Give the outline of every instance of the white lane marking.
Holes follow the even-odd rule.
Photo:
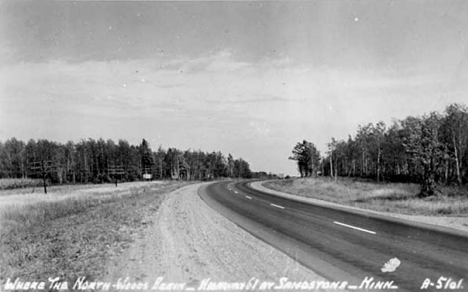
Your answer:
[[[249,196],[245,196],[246,198],[251,199],[253,199]]]
[[[365,229],[350,225],[335,221],[332,223],[343,226],[357,230],[365,232],[372,234],[376,234],[376,232]]]
[[[285,209],[283,206],[278,205],[270,203],[270,205],[276,207],[276,208]]]
[[[239,193],[237,191],[233,191],[237,194]]]

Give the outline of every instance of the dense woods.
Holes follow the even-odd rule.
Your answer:
[[[26,143],[13,138],[0,143],[0,178],[36,178],[53,183],[98,183],[118,181],[130,181],[139,180],[151,173],[153,179],[209,180],[227,177],[236,178],[248,178],[252,176],[249,163],[241,158],[236,159],[230,154],[226,157],[220,152],[208,152],[188,150],[184,151],[174,148],[164,149],[160,147],[154,152],[144,138],[140,145],[130,145],[126,140],[120,140],[116,143],[111,140],[82,140],[78,143],[70,142],[63,144],[46,140],[31,140]]]
[[[320,160],[322,174],[336,178],[340,176],[369,178],[378,181],[416,182],[421,184],[421,196],[428,196],[436,193],[438,184],[453,185],[468,184],[468,110],[466,106],[461,104],[453,104],[446,107],[443,113],[434,112],[418,117],[410,116],[402,120],[396,120],[388,127],[384,122],[372,123],[359,127],[354,138],[350,135],[347,140],[337,140],[333,138],[328,145],[328,151],[326,156]],[[305,145],[306,141],[297,144],[293,151],[294,157],[300,157],[310,152]],[[308,159],[294,159],[298,161],[298,167],[302,177],[308,173],[302,170],[307,163]]]

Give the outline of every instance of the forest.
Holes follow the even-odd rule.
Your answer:
[[[392,124],[388,126],[383,122],[373,123],[358,127],[357,132],[354,137],[349,135],[347,140],[338,140],[334,138],[327,144],[328,150],[325,156],[321,157],[317,148],[313,143],[306,141],[297,143],[293,150],[293,155],[289,158],[296,161],[301,177],[322,174],[336,179],[341,176],[366,178],[381,182],[415,182],[421,184],[421,196],[429,196],[437,193],[437,185],[466,185],[468,181],[468,108],[462,104],[450,104],[443,113],[435,112],[421,116],[409,116],[402,120],[393,120]]]
[[[73,183],[98,183],[134,181],[144,179],[172,179],[195,180],[207,180],[225,178],[250,178],[252,174],[249,163],[241,158],[234,159],[230,153],[227,157],[220,152],[208,152],[188,150],[184,151],[174,148],[164,149],[160,146],[155,152],[151,149],[149,144],[144,138],[140,145],[130,145],[126,140],[120,140],[116,143],[112,140],[95,139],[82,140],[77,143],[70,141],[64,144],[42,139],[25,142],[12,138],[0,143],[0,178],[23,178],[40,179],[52,184]]]

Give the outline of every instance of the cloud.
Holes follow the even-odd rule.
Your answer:
[[[231,111],[246,111],[254,115],[252,109],[242,106],[250,104],[268,104],[275,108],[277,102],[290,102],[319,107],[328,108],[327,103],[374,94],[387,95],[418,87],[434,88],[446,81],[434,75],[414,75],[401,78],[391,74],[361,71],[347,71],[325,68],[314,68],[296,64],[288,58],[277,60],[266,60],[255,64],[236,60],[235,55],[228,50],[216,52],[193,59],[180,58],[168,61],[146,59],[142,60],[72,63],[57,60],[46,63],[19,63],[6,67],[1,71],[3,99],[20,98],[34,104],[52,100],[60,104],[80,105],[84,107],[104,107],[110,112],[114,111],[118,114],[135,114],[128,109],[141,110],[152,108],[165,108],[161,104],[169,104],[189,110],[201,109],[208,104],[212,104],[214,110],[225,110],[229,106]]]
[[[223,50],[218,52],[211,52],[202,55],[196,58],[180,57],[170,61],[166,64],[162,65],[162,67],[169,71],[173,70],[177,70],[179,73],[194,74],[201,72],[210,73],[227,73],[250,67],[250,63],[235,60],[234,55],[230,50]]]
[[[210,72],[231,72],[248,68],[252,65],[247,62],[234,61],[233,54],[229,51],[222,51],[207,59],[207,63],[206,70]]]
[[[357,125],[422,113],[432,110],[441,110],[450,101],[462,102],[466,95],[466,86],[450,86],[454,80],[418,70],[374,72],[362,70],[348,70],[299,64],[287,57],[275,60],[267,59],[254,63],[238,60],[234,51],[224,50],[193,58],[121,60],[74,63],[58,60],[42,63],[20,62],[0,68],[0,132],[5,136],[32,138],[39,132],[50,139],[65,140],[100,135],[139,141],[143,137],[154,135],[163,137],[158,142],[168,146],[220,150],[249,158],[252,149],[264,149],[266,144],[268,151],[251,158],[254,165],[265,165],[263,161],[270,161],[269,155],[288,156],[292,142],[307,139],[313,141],[321,148],[332,136],[338,139],[345,138],[356,130]]]
[[[245,104],[252,103],[261,103],[280,102],[285,102],[290,101],[286,98],[281,97],[277,96],[273,96],[265,95],[260,97],[251,99],[245,99],[234,102],[235,103]]]

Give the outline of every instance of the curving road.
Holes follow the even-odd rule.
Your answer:
[[[344,210],[314,205],[267,194],[249,187],[249,182],[219,182],[202,187],[199,191],[200,197],[211,207],[250,233],[277,248],[304,265],[332,281],[348,281],[346,289],[350,291],[389,291],[468,291],[468,238],[464,233],[453,231],[443,231],[395,221],[375,216],[368,216]]]

